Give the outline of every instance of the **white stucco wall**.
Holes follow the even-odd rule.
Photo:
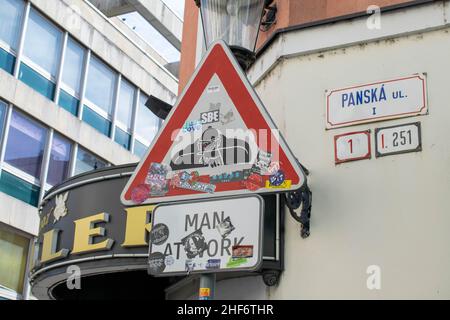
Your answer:
[[[450,70],[450,37],[449,28],[409,36],[306,55],[283,60],[258,84],[257,91],[299,160],[311,171],[310,184],[313,194],[311,237],[303,241],[299,235],[299,225],[288,216],[286,226],[286,269],[277,288],[271,288],[270,295],[273,299],[347,298],[365,299],[374,298],[450,298],[450,253],[448,246],[450,239],[448,228],[450,224],[450,141],[450,127],[448,123],[450,117],[448,81]],[[413,74],[426,71],[428,78],[429,115],[325,131],[325,89],[344,87]],[[374,146],[374,128],[418,121],[422,124],[423,151],[381,158],[361,161],[338,165],[334,164],[333,136],[349,132],[370,129]],[[381,290],[368,291],[366,268],[371,265],[378,265],[381,269]]]

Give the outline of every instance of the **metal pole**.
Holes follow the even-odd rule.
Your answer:
[[[210,274],[202,274],[200,278],[199,299],[200,300],[214,300],[215,292],[216,275],[217,274],[214,273]]]

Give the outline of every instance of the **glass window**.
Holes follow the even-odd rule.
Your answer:
[[[85,55],[85,51],[83,47],[73,40],[70,37],[67,43],[67,47],[65,52],[65,56],[63,72],[62,81],[70,88],[74,90],[76,95],[78,95],[80,91],[81,82],[83,66],[84,59]]]
[[[29,239],[8,231],[0,226],[0,285],[11,289],[20,294],[22,294],[24,286],[24,281],[26,269],[29,245]]]
[[[11,54],[0,48],[0,68],[11,74],[13,74],[15,62],[15,57]]]
[[[137,112],[136,125],[136,133],[140,139],[145,139],[140,142],[145,142],[146,147],[147,145],[148,147],[156,135],[159,129],[159,125],[160,121],[158,117],[149,109],[145,105],[148,99],[146,95],[142,94],[140,96],[138,108]]]
[[[111,128],[111,122],[104,118],[100,115],[86,106],[84,106],[82,118],[82,120],[96,129],[105,135],[109,137]]]
[[[45,77],[28,66],[22,62],[19,73],[19,79],[32,88],[49,99],[52,100],[54,96],[56,85]]]
[[[13,111],[10,125],[5,157],[5,162],[16,168],[21,170],[37,179],[40,179],[41,171],[41,166],[46,142],[47,130],[37,123],[26,118],[17,112]]]
[[[122,80],[120,89],[118,105],[117,114],[117,121],[122,125],[129,131],[131,127],[132,113],[133,109],[135,92],[135,88],[126,80]]]
[[[105,111],[109,115],[111,115],[113,104],[114,98],[114,94],[116,82],[116,74],[108,67],[98,59],[96,57],[92,57],[89,64],[88,77],[86,91],[86,96],[89,101],[93,103],[98,107]]]
[[[75,169],[75,175],[76,175],[93,170],[99,169],[105,167],[106,163],[102,160],[101,160],[89,152],[81,148],[79,148],[77,154],[76,164]]]
[[[24,50],[24,55],[53,76],[56,76],[58,68],[61,50],[62,36],[62,32],[46,19],[41,16],[38,12],[31,8],[26,34]]]
[[[143,144],[136,140],[135,143],[134,150],[134,154],[141,158],[144,156],[147,150],[147,146]]]
[[[59,103],[58,101],[59,106],[63,108],[71,113],[75,116],[79,115],[78,114],[79,100],[71,95],[65,91],[61,89],[60,92]]]
[[[0,177],[0,191],[24,202],[36,207],[38,206],[39,197],[40,191],[40,187],[25,181],[6,171],[2,169]]]
[[[60,135],[55,133],[53,137],[52,147],[50,157],[47,179],[47,183],[53,186],[58,184],[64,181],[68,177],[69,173],[69,168],[72,145],[69,140],[66,139]]]
[[[119,144],[125,148],[125,149],[129,150],[130,146],[131,139],[131,135],[124,131],[119,128],[116,128],[115,137],[115,142]]]
[[[1,101],[0,102],[0,144],[3,136],[3,130],[5,122],[6,112],[7,112],[7,108],[6,104]]]
[[[0,0],[0,39],[7,44],[13,49],[16,50],[18,45],[20,30],[22,24],[22,20],[24,9],[24,2],[21,0]]]

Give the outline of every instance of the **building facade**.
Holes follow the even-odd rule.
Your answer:
[[[450,49],[449,1],[339,1],[279,0],[272,3],[278,7],[276,22],[263,28],[260,34],[257,59],[247,73],[248,77],[299,161],[310,171],[309,182],[313,195],[311,234],[306,240],[299,236],[299,223],[287,216],[285,225],[284,270],[276,286],[267,287],[260,276],[218,281],[216,297],[227,299],[450,299],[450,255],[447,248],[450,237],[446,226],[450,223],[448,193],[450,189],[450,145],[448,141],[450,112],[446,102],[450,99],[446,78],[450,69],[448,57]],[[205,51],[199,14],[194,1],[186,1],[184,38],[190,41],[183,42],[180,75],[180,93]],[[374,92],[377,85],[378,92],[392,88],[391,101],[386,104],[390,113],[399,105],[392,98],[398,98],[399,92],[409,91],[409,96],[400,94],[404,98],[420,97],[418,112],[357,118],[365,103],[376,109],[384,96],[364,98],[364,92]],[[411,125],[420,127],[415,148],[386,153],[382,133]],[[184,287],[175,287],[171,298],[196,298],[196,287],[186,283]],[[345,140],[346,152],[338,139],[362,132],[359,148],[366,151],[355,157],[351,139]],[[405,79],[417,79],[421,85],[415,89],[404,84]],[[352,121],[334,122],[332,116],[340,117],[346,111]],[[338,92],[343,92],[334,103],[330,102]],[[392,145],[399,146],[394,137]]]
[[[112,14],[93,1],[75,0],[0,0],[0,299],[29,299],[28,269],[32,262],[34,238],[38,235],[40,220],[37,207],[47,191],[72,176],[105,167],[138,162],[158,131],[162,121],[146,105],[150,95],[169,104],[174,104],[178,90],[178,78],[169,71],[168,61],[115,15],[138,10],[152,12],[157,31],[164,30],[164,37],[176,46],[181,41],[179,32],[164,27],[166,23],[154,8],[148,8],[137,1],[131,6]],[[162,1],[159,6],[166,11],[165,20],[171,17]],[[181,20],[176,25],[181,31]]]

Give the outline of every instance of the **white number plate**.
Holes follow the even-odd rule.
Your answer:
[[[342,135],[335,136],[335,163],[337,164],[345,162],[366,159],[371,159],[370,131],[364,131],[360,132],[347,133]]]
[[[420,121],[416,123],[414,123],[391,127],[381,128],[376,129],[375,133],[376,143],[376,156],[379,157],[401,153],[418,152],[422,150],[421,139],[421,128]]]

